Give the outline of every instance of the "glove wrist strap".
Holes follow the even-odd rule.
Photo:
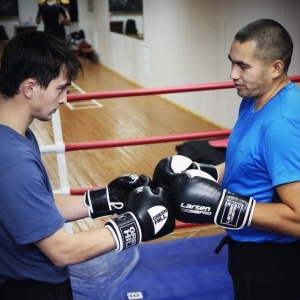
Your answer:
[[[232,193],[224,189],[223,192],[219,207],[218,207],[214,222],[215,224],[225,228],[237,230],[241,229],[245,226],[249,226],[251,223],[255,205],[256,201],[252,197],[248,197]]]
[[[104,226],[109,229],[113,236],[115,240],[117,246],[116,251],[119,252],[138,244],[142,242],[142,234],[140,226],[137,219],[134,214],[130,212],[127,212],[121,215],[116,218],[109,220]]]
[[[110,199],[110,197],[109,188],[106,189],[106,194],[108,209],[112,211],[121,210],[124,208],[124,203],[123,203],[119,201],[112,202],[114,201]]]
[[[102,188],[104,189],[90,190],[85,193],[84,199],[84,203],[88,208],[89,216],[92,218],[100,218],[105,216],[109,216],[114,214],[114,212],[109,204],[109,200],[107,197],[107,188]]]

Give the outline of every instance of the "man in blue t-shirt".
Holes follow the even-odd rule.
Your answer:
[[[87,191],[84,196],[77,196],[53,194],[47,173],[43,165],[37,141],[29,127],[33,120],[48,121],[59,107],[67,102],[67,86],[83,71],[81,63],[65,42],[48,33],[37,31],[18,35],[9,41],[2,54],[0,72],[0,185],[0,300],[30,300],[34,299],[55,300],[73,299],[68,266],[85,261],[113,250],[121,251],[135,245],[161,237],[173,231],[175,227],[175,221],[170,204],[170,200],[162,188],[151,190],[150,179],[147,175],[125,174],[115,179],[105,188]],[[110,219],[103,228],[77,233],[67,233],[63,223],[88,217],[95,218],[114,215],[115,213],[121,216]],[[161,221],[154,218],[157,214],[164,215]]]
[[[156,167],[153,180],[155,184],[172,190],[176,208],[176,218],[181,221],[191,223],[213,223],[226,229],[228,236],[219,244],[218,251],[224,243],[228,243],[229,251],[228,269],[233,281],[235,300],[293,300],[300,299],[300,116],[300,90],[289,78],[287,74],[293,53],[293,43],[289,34],[283,26],[271,19],[259,19],[247,25],[236,34],[228,56],[231,63],[230,77],[233,81],[238,94],[243,98],[240,106],[238,118],[228,141],[225,163],[217,166],[209,166],[193,162],[187,157],[176,156],[163,159]]]

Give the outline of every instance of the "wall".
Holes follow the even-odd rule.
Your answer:
[[[19,19],[17,18],[8,18],[0,19],[0,24],[4,26],[7,34],[9,38],[13,37],[15,33],[14,26],[18,26],[20,19],[24,22],[32,20],[32,23],[35,23],[35,19],[37,12],[38,9],[37,0],[25,0],[27,1],[18,0],[19,12]],[[42,25],[41,24],[38,28],[42,30]]]
[[[97,49],[101,63],[143,87],[159,87],[230,81],[230,63],[227,57],[232,40],[236,32],[247,23],[259,18],[274,18],[285,26],[292,36],[295,46],[293,59],[289,75],[300,75],[299,55],[300,43],[298,31],[300,27],[300,19],[298,15],[300,8],[300,0],[268,0],[264,1],[258,0],[211,0],[207,1],[199,0],[144,0],[144,41],[109,32],[108,25],[109,21],[108,4],[106,0],[94,0],[95,4],[94,16],[86,15],[88,23],[80,21],[82,27],[91,29],[89,36]],[[164,95],[164,96],[182,106],[214,122],[227,128],[231,128],[235,122],[240,101],[234,89],[226,90]],[[79,3],[84,4],[84,0]]]
[[[81,29],[85,30],[86,38],[93,46],[98,54],[101,63],[125,77],[143,87],[154,87],[177,86],[193,84],[229,81],[230,64],[227,57],[232,40],[235,34],[241,27],[258,18],[274,18],[285,26],[292,36],[295,45],[294,55],[290,69],[289,75],[300,75],[300,37],[298,33],[300,26],[300,19],[298,15],[300,8],[300,1],[296,0],[250,0],[208,0],[144,0],[144,40],[136,39],[109,31],[109,19],[108,0],[94,0],[93,12],[88,11],[87,0],[78,0],[79,16],[79,23],[74,25]],[[164,97],[210,120],[227,128],[231,128],[235,121],[240,100],[234,89],[226,90],[164,95]],[[19,1],[20,17],[25,20],[36,14],[37,8],[36,0]],[[12,20],[7,31],[11,37],[14,32],[11,28]]]
[[[31,24],[38,27],[37,30],[43,30],[43,25],[42,23],[38,25],[38,26],[35,24],[35,20],[38,10],[38,0],[18,0],[19,12],[19,18],[0,18],[0,24],[4,26],[7,34],[9,38],[11,38],[15,35],[15,31],[14,27],[19,25],[20,20],[22,23],[29,22],[31,21]],[[73,29],[66,26],[67,30],[66,31],[68,32]],[[77,1],[82,1],[86,2],[86,0],[79,0]],[[75,23],[74,26],[76,25]]]

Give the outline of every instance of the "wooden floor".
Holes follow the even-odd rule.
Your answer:
[[[60,108],[63,138],[65,143],[128,139],[177,134],[204,132],[218,130],[221,128],[207,122],[193,113],[183,109],[158,96],[140,96],[138,97],[118,98],[97,100],[96,104],[90,101],[71,102],[71,107],[65,106]],[[170,142],[172,143],[155,144],[91,150],[66,152],[66,156],[70,188],[82,188],[100,186],[104,186],[117,176],[127,173],[146,174],[152,177],[153,169],[161,158],[176,154],[175,146],[184,142]],[[76,88],[70,88],[70,93],[109,91],[116,90],[134,89],[138,87],[100,64],[89,62],[83,58],[84,72],[84,77],[75,80]],[[174,233],[155,241],[164,241],[179,238],[217,234],[225,231],[213,225],[177,229]],[[31,127],[36,135],[40,145],[48,145],[54,142],[51,122],[34,121]],[[60,188],[60,184],[55,154],[43,154],[43,160],[48,171],[54,191]],[[90,220],[89,218],[72,223],[74,232],[89,230],[102,226],[107,219]]]

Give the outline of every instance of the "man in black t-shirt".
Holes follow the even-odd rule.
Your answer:
[[[52,34],[59,38],[64,40],[66,35],[64,26],[69,25],[70,21],[70,17],[69,14],[65,8],[60,5],[57,4],[55,0],[48,0],[45,4],[39,5],[39,8],[36,19],[36,23],[39,24],[43,19],[44,25],[44,31]]]

